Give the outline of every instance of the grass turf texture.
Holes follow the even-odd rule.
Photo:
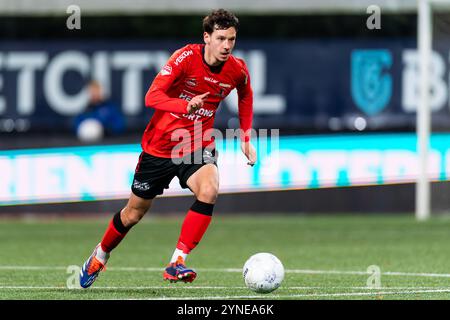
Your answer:
[[[108,223],[108,219],[86,220],[44,220],[22,221],[0,220],[0,299],[284,299],[450,299],[450,293],[450,218],[436,217],[425,223],[417,223],[412,215],[396,216],[379,215],[365,216],[250,216],[232,215],[234,216],[215,217],[203,240],[189,258],[186,265],[197,270],[199,277],[191,284],[178,283],[171,284],[162,280],[162,272],[173,251],[182,221],[182,217],[149,217],[139,222],[113,253],[107,267],[90,289],[67,289],[67,267],[71,265],[81,266],[101,237]],[[271,252],[281,259],[287,272],[280,288],[269,294],[257,294],[245,288],[240,269],[248,257],[257,252]],[[367,287],[367,267],[376,264],[381,270],[381,288],[371,289]]]

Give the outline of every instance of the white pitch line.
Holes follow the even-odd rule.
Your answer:
[[[353,275],[371,275],[372,273],[365,271],[354,271],[332,270],[322,270],[300,269],[286,269],[285,273],[304,274],[308,274]],[[67,270],[67,266],[16,266],[6,265],[4,266],[0,266],[0,270],[9,270],[16,271],[20,270],[31,271],[60,270]],[[422,273],[400,272],[391,272],[381,272],[381,275],[392,276],[430,277],[450,278],[450,274],[438,273]],[[106,270],[121,272],[160,272],[164,270],[164,268],[158,267],[111,267]],[[196,268],[197,271],[202,272],[234,272],[239,273],[243,272],[241,268]]]
[[[179,290],[190,289],[211,289],[215,290],[220,289],[247,289],[247,287],[241,286],[189,286],[184,286],[101,286],[91,287],[85,291],[92,290],[137,290],[160,289],[175,289]],[[376,292],[380,290],[414,290],[418,289],[425,290],[423,289],[436,290],[450,290],[448,287],[383,287],[379,288],[363,287],[338,286],[336,287],[321,287],[317,286],[303,287],[295,286],[291,287],[283,286],[277,289],[278,291],[299,290],[331,290],[342,289],[365,290]],[[66,287],[58,286],[0,286],[0,289],[22,289],[26,290],[30,289],[45,290],[51,289],[66,290],[77,290],[83,288],[74,288],[70,289]]]
[[[391,291],[381,291],[379,290],[393,289],[395,288],[379,288],[381,289],[363,288],[371,290],[368,292],[354,292],[334,293],[288,294],[250,295],[232,295],[222,296],[202,297],[194,296],[188,297],[184,296],[180,297],[157,297],[141,299],[126,299],[129,300],[218,300],[241,299],[256,299],[260,300],[271,299],[313,298],[348,297],[377,296],[388,295],[410,295],[427,293],[431,294],[438,293],[450,293],[450,289],[446,288],[438,289],[417,290],[417,288],[404,288],[409,290]],[[150,287],[98,287],[90,288],[89,290],[95,289],[100,290],[111,289],[116,290],[145,289],[171,289],[176,287],[167,287],[154,286]],[[46,290],[50,289],[69,290],[68,288],[60,287],[41,287],[11,286],[0,286],[0,289],[24,289],[29,290],[31,289]],[[194,289],[203,289],[207,288],[216,289],[221,288],[230,289],[234,289],[237,287],[186,287],[177,287],[182,290],[187,288]],[[350,288],[356,289],[360,287],[347,287]],[[80,288],[78,289],[69,289],[84,291]],[[304,289],[313,287],[300,287]],[[322,287],[322,289],[329,289],[331,288]],[[346,287],[340,287],[340,289],[344,289]],[[107,299],[110,300],[118,300],[116,299]]]
[[[82,291],[97,290],[139,290],[162,289],[169,289],[184,290],[186,289],[190,290],[195,289],[203,289],[201,290],[210,289],[247,289],[247,287],[226,287],[216,286],[218,287],[212,286],[176,286],[178,287],[170,286],[161,286],[127,287],[91,287],[85,290],[82,288],[70,288],[58,286],[0,286],[0,290],[4,289],[19,290],[23,289],[24,290],[47,290],[51,289],[51,290],[55,289],[60,290],[78,290]]]
[[[367,275],[372,273],[365,271],[350,271],[328,270],[298,270],[295,269],[291,270],[286,270],[287,273],[311,274],[327,274],[348,275]],[[418,273],[398,272],[381,272],[381,275],[394,276],[404,276],[427,277],[441,277],[450,278],[450,274],[434,273]]]
[[[239,299],[270,299],[272,300],[277,298],[281,299],[290,298],[312,297],[310,298],[325,297],[338,297],[361,296],[368,296],[391,295],[395,295],[429,293],[437,293],[450,292],[450,289],[440,289],[438,290],[424,290],[402,291],[389,291],[367,292],[344,293],[316,294],[304,294],[282,295],[253,295],[231,296],[200,297],[167,297],[155,298],[143,299],[146,300],[216,300]]]
[[[42,271],[51,270],[49,271],[56,270],[66,270],[67,268],[68,267],[52,266],[0,266],[0,270],[8,270],[17,271],[21,270],[28,271]]]

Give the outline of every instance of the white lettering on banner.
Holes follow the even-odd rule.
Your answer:
[[[412,179],[416,176],[418,167],[417,166],[417,158],[416,154],[412,151],[407,151],[400,150],[394,151],[386,152],[383,157],[384,171],[383,169],[384,177],[384,181],[386,182]]]
[[[159,70],[164,67],[166,63],[170,56],[168,52],[166,51],[152,51],[148,53],[151,54],[153,58],[153,60],[155,64],[155,69],[158,70]]]
[[[33,160],[28,156],[17,156],[15,159],[15,172],[14,170],[15,178],[15,192],[16,196],[20,199],[26,199],[30,197],[33,193],[40,192],[34,186],[36,185],[29,182],[32,181],[35,179],[29,177],[33,177],[35,173],[35,169],[31,167]]]
[[[93,53],[91,59],[85,52],[68,50],[60,52],[49,59],[48,53],[44,51],[24,52],[16,51],[8,53],[0,53],[0,70],[18,71],[17,81],[15,85],[17,98],[17,113],[21,115],[33,115],[36,111],[36,93],[37,89],[36,71],[43,71],[43,89],[44,97],[50,108],[59,114],[67,116],[73,116],[83,111],[88,104],[88,94],[84,85],[78,93],[69,95],[65,90],[63,83],[63,78],[67,71],[74,71],[80,74],[83,80],[87,80],[92,77],[101,83],[106,94],[110,94],[112,85],[111,76],[113,70],[123,70],[121,85],[122,107],[125,114],[134,115],[144,108],[142,88],[142,72],[151,69],[159,70],[169,57],[169,53],[165,51],[120,51],[116,52],[98,51]],[[0,115],[6,112],[7,100],[0,95]],[[0,73],[0,93],[4,87],[3,75]]]
[[[19,115],[28,115],[33,113],[35,108],[35,71],[43,69],[48,59],[47,54],[42,52],[33,52],[29,53],[21,52],[12,52],[7,56],[6,65],[9,70],[19,70],[17,80],[17,110]]]
[[[445,157],[446,161],[445,166],[446,179],[449,180],[450,180],[450,151],[449,149],[446,153]]]
[[[0,157],[0,170],[1,174],[0,191],[0,201],[7,201],[14,198],[15,190],[13,190],[13,186],[16,182],[14,180],[14,169],[13,171],[14,164],[14,160],[4,157]]]
[[[260,177],[259,175],[260,186],[270,188],[277,187],[302,186],[306,187],[310,182],[312,177],[310,169],[308,165],[308,159],[301,153],[293,151],[279,151],[277,170],[272,170],[271,161],[267,161],[261,162]],[[290,175],[287,181],[282,182],[281,176],[284,174]],[[271,153],[268,157],[272,157]]]
[[[107,51],[100,51],[96,52],[92,55],[92,78],[98,81],[101,85],[105,96],[109,97],[111,93],[111,76],[109,58]]]
[[[36,91],[38,91],[36,76],[37,71],[43,71],[43,87],[44,99],[43,103],[47,102],[51,109],[61,115],[68,116],[76,115],[84,110],[88,102],[88,95],[85,85],[76,94],[67,94],[63,84],[63,78],[67,71],[74,71],[80,74],[82,79],[87,81],[91,77],[97,79],[103,86],[106,94],[111,93],[112,77],[112,71],[123,70],[121,82],[121,103],[124,113],[128,115],[134,115],[138,113],[144,108],[142,88],[150,84],[143,84],[142,74],[151,70],[158,72],[163,68],[170,55],[168,51],[95,51],[90,55],[81,51],[68,50],[60,52],[52,57],[45,51],[0,53],[0,70],[18,70],[16,89],[18,115],[32,115],[36,113]],[[281,114],[286,108],[286,100],[282,95],[272,94],[265,94],[267,83],[267,59],[263,50],[249,50],[245,55],[252,81],[252,86],[254,94],[254,113]],[[237,93],[234,89],[225,102],[227,106],[232,112],[237,113],[238,107]],[[7,100],[0,95],[0,114],[6,112]],[[177,58],[179,63],[188,56],[190,51],[187,51]],[[2,75],[0,73],[0,93],[4,87]],[[244,56],[243,52],[235,51],[237,55]]]
[[[416,112],[418,103],[420,100],[419,93],[419,85],[420,81],[419,74],[419,58],[417,50],[403,50],[403,59],[404,67],[402,77],[402,107],[405,112]],[[445,64],[444,60],[439,53],[433,51],[431,57],[430,64],[430,106],[432,111],[436,111],[441,109],[444,107],[448,97],[448,89],[444,79],[445,71]]]
[[[3,114],[6,110],[6,101],[4,97],[0,95],[0,115]],[[3,83],[4,83],[2,75],[0,73],[0,92],[2,91],[3,87]],[[1,54],[0,52],[0,70],[2,69],[3,65],[3,61],[4,61],[2,52]]]
[[[396,150],[391,150],[393,151],[384,152],[382,165],[383,175],[383,182],[413,181],[417,176],[419,171],[417,157],[416,153],[412,151]],[[436,179],[439,177],[441,161],[441,156],[439,152],[434,151],[430,151],[429,158],[428,174],[431,179]]]
[[[362,184],[360,183],[369,184],[376,184],[378,179],[381,177],[381,160],[382,162],[381,152],[377,151],[371,151],[366,150],[362,151],[352,151],[350,157],[348,164],[347,162],[348,174],[350,184]],[[333,160],[334,163],[334,157]]]
[[[88,101],[88,92],[84,87],[78,94],[72,95],[67,95],[63,86],[63,77],[67,70],[74,70],[80,73],[85,81],[89,77],[90,65],[89,60],[87,55],[78,51],[65,51],[54,57],[50,62],[44,75],[44,93],[51,108],[63,115],[72,115],[82,112],[87,105]]]
[[[320,183],[321,186],[336,186],[339,177],[339,173],[348,169],[348,157],[346,151],[328,151],[312,151],[307,153],[307,164],[310,171],[315,170],[317,175],[317,179]]]
[[[4,171],[0,185],[0,201],[26,201],[32,200],[79,199],[87,195],[94,198],[105,196],[124,195],[128,194],[135,167],[135,162],[138,157],[138,153],[123,153],[112,155],[108,153],[97,153],[85,158],[74,155],[60,155],[56,154],[48,155],[43,154],[37,155],[18,156],[12,158],[0,157],[0,170]]]
[[[33,167],[32,172],[34,173],[29,181],[21,181],[21,183],[30,183],[32,180],[33,186],[33,190],[32,194],[33,198],[54,199],[61,197],[61,191],[64,190],[64,172],[61,170],[64,162],[64,158],[60,156],[50,155],[39,156],[32,157],[30,163]]]
[[[349,177],[348,185],[374,184],[390,182],[398,182],[413,181],[418,174],[417,161],[417,155],[411,151],[400,150],[378,151],[342,151],[338,150],[334,151],[312,151],[305,154],[293,151],[279,151],[280,163],[275,171],[271,165],[272,161],[262,159],[259,179],[262,187],[309,187],[315,172],[318,187],[335,186],[341,183],[347,184],[347,182],[339,181],[341,173]],[[430,155],[429,175],[431,179],[438,179],[441,167],[441,154],[433,150]],[[282,183],[282,175],[289,175],[289,178]]]
[[[92,77],[98,80],[103,86],[106,93],[110,93],[114,71],[121,71],[121,105],[125,114],[130,115],[137,115],[144,107],[142,89],[150,84],[143,84],[143,73],[152,70],[159,72],[166,62],[170,55],[168,51],[147,51],[143,50],[127,51],[96,51],[91,54],[73,50],[62,51],[51,57],[47,51],[22,51],[0,52],[0,71],[17,72],[17,80],[12,82],[11,86],[15,87],[15,95],[17,102],[9,106],[16,108],[17,114],[29,116],[36,113],[36,96],[40,89],[37,85],[42,71],[44,99],[40,103],[47,103],[51,109],[61,115],[72,116],[82,112],[87,105],[88,99],[88,94],[84,84],[78,85],[78,92],[69,94],[66,90],[63,83],[65,74],[69,71],[73,71],[79,74],[82,80],[86,80]],[[266,94],[268,78],[266,53],[262,50],[251,50],[247,51],[235,51],[236,56],[244,57],[251,75],[254,98],[254,114],[282,114],[286,109],[286,99],[282,94]],[[416,111],[419,98],[418,55],[416,50],[406,49],[402,52],[403,64],[401,94],[403,111],[410,113]],[[442,110],[450,101],[449,96],[450,82],[446,75],[446,61],[439,52],[433,52],[430,65],[431,76],[430,103],[432,111]],[[0,115],[5,113],[8,105],[8,98],[5,94],[5,75],[0,73]],[[234,113],[238,113],[238,96],[234,89],[225,100],[225,105]],[[179,62],[191,53],[187,52],[178,57]],[[207,79],[212,81],[216,79]]]
[[[240,150],[229,147],[219,148],[219,167],[221,179],[221,190],[228,192],[256,189],[326,187],[350,185],[393,183],[400,182],[414,182],[418,172],[417,155],[414,151],[393,149],[389,150],[316,150],[304,152],[286,149],[282,150],[277,149],[259,158],[257,166],[251,170],[245,165],[246,159]],[[0,203],[58,200],[79,200],[89,196],[95,199],[125,197],[129,195],[129,190],[139,152],[118,152],[101,152],[84,155],[68,153],[17,155],[8,157],[0,156],[0,169],[2,173],[0,187]],[[434,180],[444,177],[450,178],[450,150],[444,154],[432,149],[429,164],[429,176]],[[178,181],[174,180],[170,185],[171,190],[167,190],[167,194],[187,194],[179,186]]]
[[[104,154],[98,153],[89,158],[89,162],[82,158],[75,156],[71,156],[65,157],[65,164],[64,164],[66,188],[67,196],[80,197],[84,194],[88,194],[91,195],[104,193],[108,191],[109,179],[110,174],[109,170],[109,166],[106,166],[108,154]]]
[[[252,180],[252,176],[253,172],[243,165],[245,162],[245,157],[241,153],[227,152],[220,153],[218,158],[220,163],[219,168],[219,173],[221,186],[220,188],[224,191],[236,191],[240,189],[249,189]]]
[[[147,70],[153,61],[152,55],[147,52],[137,51],[124,51],[122,52],[115,52],[112,56],[112,65],[119,69],[125,68],[122,80],[122,104],[124,112],[129,115],[136,115],[141,111],[143,104],[142,81],[142,71]]]
[[[111,155],[110,153],[97,153],[88,158],[83,158],[75,156],[66,157],[64,168],[65,192],[65,196],[80,198],[85,195],[97,198],[98,197],[116,195],[126,195],[129,190],[136,163],[135,163],[139,153],[123,153]]]
[[[108,167],[109,172],[108,174],[109,178],[109,182],[108,191],[114,194],[125,194],[129,192],[136,166],[136,162],[139,156],[139,153],[129,152],[123,153],[109,154],[106,160],[107,162],[103,164],[106,167]],[[118,167],[121,170],[117,170]],[[115,174],[111,174],[112,171]]]
[[[250,50],[245,54],[241,51],[236,50],[233,54],[244,59],[245,60],[249,70],[253,92],[253,109],[255,114],[282,114],[286,108],[286,100],[284,96],[279,94],[265,94],[267,83],[267,60],[265,52],[261,50]],[[238,96],[236,90],[233,90],[224,101],[230,111],[237,114],[238,112]]]

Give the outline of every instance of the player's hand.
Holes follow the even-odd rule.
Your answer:
[[[248,160],[247,165],[253,166],[256,163],[257,159],[256,149],[254,147],[250,142],[241,142],[241,149],[245,156],[246,156]]]
[[[194,112],[203,106],[204,102],[207,98],[209,96],[210,92],[206,92],[206,93],[199,95],[195,96],[188,102],[187,109],[187,113],[190,114]]]

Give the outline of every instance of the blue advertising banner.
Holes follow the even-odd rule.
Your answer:
[[[246,159],[235,140],[231,139],[215,140],[219,153],[218,165],[220,178],[220,193],[229,193],[297,189],[304,189],[393,184],[398,183],[415,183],[419,171],[416,147],[417,140],[415,134],[406,133],[402,134],[356,134],[322,135],[279,137],[275,136],[260,137],[253,141],[258,153],[258,160],[254,167],[248,167]],[[20,204],[113,199],[123,199],[129,196],[135,168],[142,148],[138,144],[94,146],[0,151],[0,170],[2,174],[2,183],[0,183],[0,206]],[[450,181],[450,134],[443,134],[432,135],[428,172],[429,178],[434,181]],[[163,196],[177,196],[192,194],[186,189],[182,189],[177,178],[174,178]]]
[[[335,130],[394,129],[414,126],[418,97],[418,58],[415,39],[400,39],[360,41],[343,39],[263,41],[240,40],[235,50],[236,55],[245,59],[249,69],[255,97],[254,102],[255,128],[268,128],[328,129]],[[28,129],[70,130],[76,116],[86,110],[88,99],[87,81],[96,78],[110,97],[126,117],[128,130],[143,131],[153,111],[144,106],[144,96],[155,75],[160,71],[173,51],[183,46],[188,42],[151,40],[105,41],[64,41],[16,42],[0,41],[0,131],[24,131]],[[431,104],[435,124],[444,127],[450,127],[448,68],[448,47],[443,42],[432,57],[432,81]],[[219,127],[237,127],[237,95],[233,91],[222,104],[215,123]]]

